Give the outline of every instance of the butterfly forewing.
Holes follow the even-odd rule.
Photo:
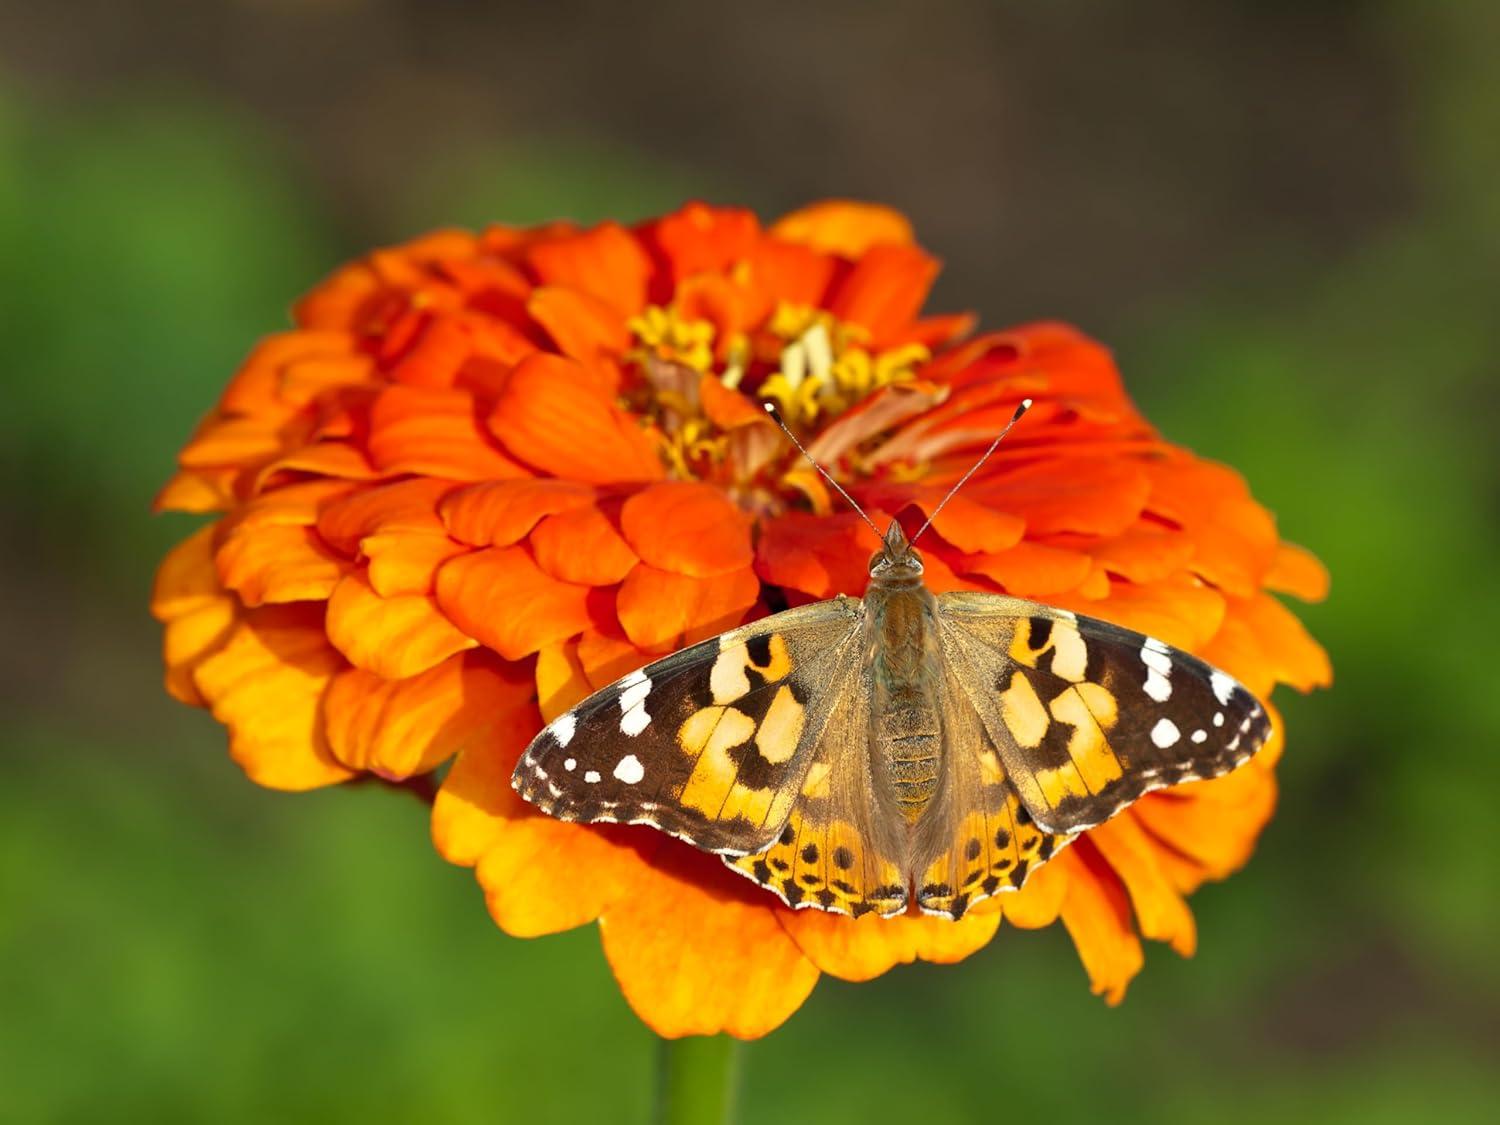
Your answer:
[[[834,701],[858,666],[859,602],[836,599],[773,615],[655,661],[598,692],[545,727],[523,754],[512,780],[519,793],[547,813],[564,820],[650,824],[704,849],[735,856],[763,850],[777,839],[804,784]]]
[[[950,592],[938,598],[946,652],[966,671],[960,678],[969,701],[998,748],[1009,778],[1037,824],[1056,834],[1075,833],[1103,822],[1145,793],[1185,781],[1220,776],[1248,760],[1270,735],[1269,719],[1258,701],[1231,677],[1151,637],[1062,610],[995,595]]]

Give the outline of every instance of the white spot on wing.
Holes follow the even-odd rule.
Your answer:
[[[1176,744],[1180,738],[1180,731],[1170,719],[1162,717],[1152,729],[1151,734],[1152,742],[1159,748],[1166,749]]]
[[[1144,686],[1145,693],[1153,700],[1159,703],[1167,701],[1173,692],[1169,678],[1172,670],[1172,662],[1167,645],[1153,637],[1146,637],[1141,650],[1141,658],[1147,669],[1147,676]]]
[[[637,736],[649,726],[651,718],[645,709],[645,704],[652,687],[652,682],[641,669],[622,679],[619,703],[622,714],[620,725],[621,732],[631,737]]]
[[[570,771],[575,770],[577,763],[575,758],[568,758],[563,762],[565,770]]]
[[[584,775],[585,782],[591,784],[596,784],[601,780],[601,776],[597,771],[589,770]]]
[[[613,772],[615,778],[627,784],[635,784],[641,781],[645,772],[642,763],[633,755],[626,755],[617,765]]]
[[[576,731],[577,722],[576,717],[572,712],[567,712],[557,718],[551,725],[550,730],[559,747],[566,747],[571,741]]]
[[[1207,740],[1207,732],[1201,729],[1193,732],[1190,737],[1192,742],[1196,744],[1201,744]]]
[[[1216,669],[1211,672],[1211,682],[1214,693],[1219,702],[1224,705],[1228,704],[1235,689],[1238,685],[1235,679]]]
[[[1223,727],[1225,720],[1224,714],[1221,711],[1215,714],[1213,722],[1215,727]]]

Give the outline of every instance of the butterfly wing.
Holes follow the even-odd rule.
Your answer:
[[[1029,874],[1075,838],[1070,834],[1049,832],[1036,824],[1009,777],[1001,751],[985,727],[962,682],[972,667],[945,652],[943,695],[945,758],[940,786],[912,841],[911,860],[918,905],[924,913],[959,920],[972,904],[1001,892],[1021,888]]]
[[[857,917],[872,911],[886,917],[905,912],[908,901],[903,820],[894,807],[884,807],[870,770],[871,682],[869,664],[861,658],[846,669],[837,689],[834,706],[798,787],[789,794],[790,808],[780,832],[761,853],[724,861],[730,866],[776,894],[791,907],[813,907]]]
[[[1222,776],[1247,761],[1270,735],[1269,719],[1260,703],[1232,677],[1151,637],[1070,612],[998,595],[965,592],[940,595],[938,602],[943,641],[968,701],[997,750],[1009,780],[1038,825],[1055,834],[1075,833],[1105,821],[1145,793],[1190,780]]]
[[[818,740],[860,660],[861,604],[855,599],[837,598],[770,616],[662,658],[595,693],[543,729],[523,753],[511,782],[523,797],[554,817],[569,821],[649,824],[704,849],[735,857],[766,849],[780,835],[811,769]]]

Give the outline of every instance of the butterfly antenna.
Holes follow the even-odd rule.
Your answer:
[[[940,511],[986,461],[1013,427],[1033,405],[1033,399],[1027,398],[1022,400],[1010,420],[992,442],[983,454],[949,491],[933,510],[916,534],[911,537],[912,545],[926,531]]]
[[[812,456],[785,424],[774,404],[766,401],[763,405],[766,411],[806,459],[849,504],[872,530],[878,539],[883,539],[883,534],[853,498]]]

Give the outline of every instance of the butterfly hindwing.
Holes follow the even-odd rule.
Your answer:
[[[831,714],[793,798],[784,828],[763,852],[724,862],[773,892],[792,907],[813,907],[857,917],[872,911],[886,917],[905,911],[908,900],[905,860],[904,823],[879,806],[869,765],[870,689],[869,668],[858,661],[843,670]]]
[[[545,812],[564,820],[650,824],[706,850],[734,856],[762,850],[779,835],[800,790],[839,686],[858,661],[852,650],[859,635],[859,602],[836,599],[776,614],[664,657],[598,691],[542,729],[522,756],[512,779],[518,792]]]
[[[939,597],[939,614],[945,645],[960,668],[962,685],[985,728],[994,739],[1013,785],[1037,823],[1055,833],[1074,833],[1103,822],[1143,794],[1184,781],[1221,776],[1247,761],[1270,735],[1269,719],[1259,702],[1233,678],[1153,638],[1092,618],[997,595],[950,593]]]
[[[912,844],[912,867],[918,906],[923,912],[957,920],[975,903],[999,893],[1021,888],[1029,874],[1073,840],[1072,835],[1048,833],[1034,822],[1009,779],[1001,754],[961,684],[967,668],[949,658],[944,669],[943,705],[947,766],[932,809],[922,818]]]

